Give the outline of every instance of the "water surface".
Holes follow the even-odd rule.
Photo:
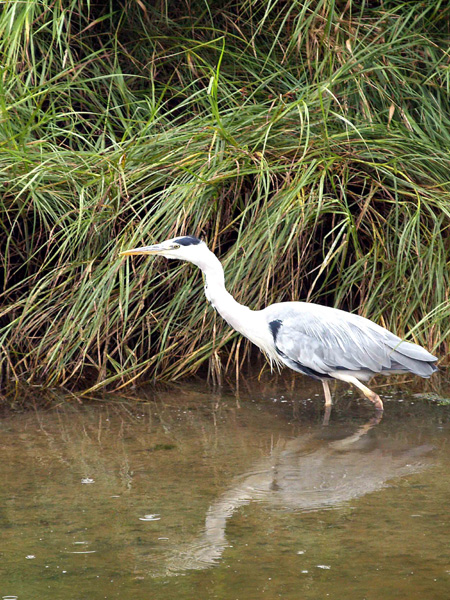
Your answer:
[[[426,600],[450,598],[450,560],[448,503],[450,495],[449,408],[427,403],[402,387],[383,395],[387,411],[379,423],[369,405],[354,403],[348,394],[337,403],[327,426],[323,425],[322,399],[318,387],[303,388],[304,399],[281,385],[264,386],[255,383],[239,396],[198,384],[136,394],[137,402],[121,398],[111,403],[79,404],[74,400],[49,409],[10,415],[1,420],[0,598],[28,599],[63,598],[67,600],[106,598],[142,599],[209,598],[249,600],[262,598],[359,600],[392,599]]]

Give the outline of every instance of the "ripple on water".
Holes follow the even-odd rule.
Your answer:
[[[67,553],[72,554],[90,554],[98,552],[95,550],[85,550],[79,549],[81,550],[74,550],[72,551],[68,550]],[[81,546],[85,546],[90,544],[90,542],[88,541],[77,541],[73,542],[73,545]]]

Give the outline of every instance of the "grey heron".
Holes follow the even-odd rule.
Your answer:
[[[374,405],[376,410],[383,411],[383,404],[379,396],[365,385],[374,375],[384,374],[412,373],[427,379],[436,369],[437,358],[419,345],[404,341],[386,329],[361,316],[338,309],[312,303],[292,301],[275,303],[261,310],[253,310],[237,302],[225,288],[224,271],[220,261],[204,242],[194,236],[181,236],[153,245],[123,251],[120,255],[160,255],[167,258],[188,261],[200,268],[205,276],[205,294],[207,299],[228,324],[260,348],[272,364],[283,365],[322,382],[325,396],[325,405],[328,409],[332,403],[329,381],[333,379],[354,384]]]

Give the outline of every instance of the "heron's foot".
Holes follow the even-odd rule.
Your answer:
[[[383,412],[384,410],[383,402],[380,398],[376,393],[372,392],[371,394],[367,396],[371,401],[374,405],[375,410],[378,411]]]

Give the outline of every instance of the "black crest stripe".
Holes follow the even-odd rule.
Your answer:
[[[176,238],[175,241],[179,244],[183,246],[196,245],[201,244],[201,240],[193,236],[182,236],[184,237]]]

